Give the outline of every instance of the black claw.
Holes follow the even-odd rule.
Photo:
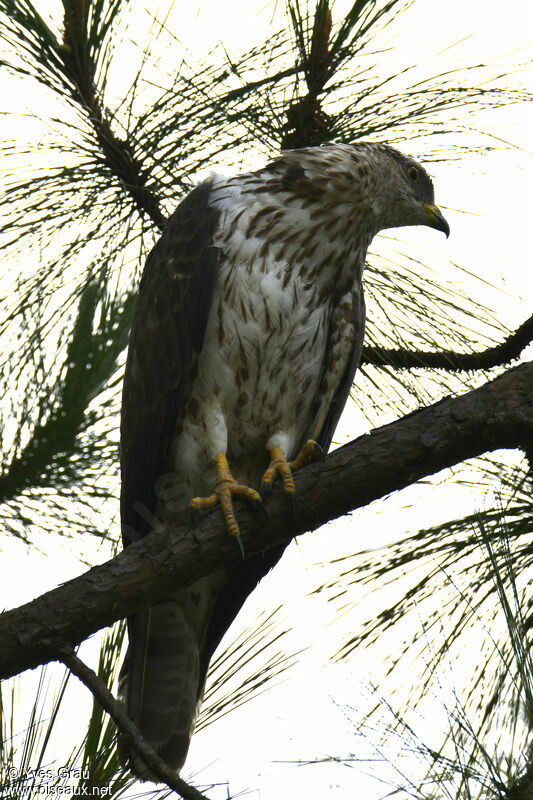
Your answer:
[[[322,447],[316,442],[314,442],[314,450],[316,458],[321,460],[322,461],[326,458],[326,453]]]
[[[261,514],[265,523],[269,522],[269,517],[263,502],[262,499],[259,499],[255,501],[255,507]]]
[[[190,522],[190,524],[192,528],[196,528],[197,526],[197,522],[198,512],[197,512],[192,508],[191,507],[189,516]]]
[[[272,483],[267,482],[263,482],[261,485],[261,494],[263,498],[268,498],[272,490]]]
[[[296,494],[290,493],[292,494],[286,494],[287,506],[288,506],[292,521],[295,521],[296,515],[297,499]]]
[[[245,554],[243,545],[240,533],[234,537],[237,544],[243,560],[245,559]]]

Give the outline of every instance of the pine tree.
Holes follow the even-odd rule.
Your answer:
[[[415,72],[387,73],[384,55],[374,50],[381,34],[411,4],[402,0],[356,0],[343,18],[324,0],[313,4],[290,0],[279,30],[235,56],[220,47],[200,59],[178,40],[177,16],[157,14],[125,0],[63,0],[61,14],[25,0],[1,0],[4,84],[33,98],[34,115],[20,121],[4,144],[5,178],[0,235],[5,259],[0,319],[3,361],[0,421],[2,436],[1,510],[6,533],[46,552],[52,539],[68,537],[89,564],[118,552],[118,428],[122,371],[139,273],[169,214],[204,171],[216,165],[237,171],[258,164],[282,149],[366,138],[406,146],[427,163],[489,150],[498,144],[468,130],[469,115],[527,101],[527,94],[481,65],[419,79]],[[509,380],[502,392],[511,404],[501,428],[475,448],[466,425],[454,459],[452,445],[438,467],[420,457],[420,473],[402,479],[395,489],[476,454],[470,463],[480,494],[490,487],[495,501],[485,511],[423,530],[377,552],[348,554],[316,588],[345,612],[354,586],[373,583],[378,610],[357,633],[341,638],[334,657],[347,660],[369,643],[425,613],[424,642],[435,648],[420,691],[414,686],[408,703],[422,702],[439,676],[439,664],[467,642],[473,619],[481,619],[493,635],[484,642],[464,697],[450,716],[450,732],[439,750],[419,744],[402,709],[390,712],[400,736],[413,735],[413,746],[429,763],[427,778],[404,789],[423,795],[530,797],[531,664],[527,640],[531,607],[526,594],[530,555],[531,506],[528,460],[533,416],[523,397],[532,390],[530,372],[520,372],[512,384],[507,367],[533,338],[533,317],[511,333],[483,303],[481,281],[472,280],[468,296],[397,243],[371,254],[366,272],[369,326],[354,396],[369,425],[376,426],[452,394],[478,390],[501,372]],[[229,641],[214,663],[200,729],[264,690],[298,659],[285,646],[275,607]],[[57,692],[48,721],[43,721],[44,670],[24,744],[17,743],[17,698],[10,682],[3,696],[2,791],[31,797],[37,786],[59,787],[69,776],[56,774],[55,783],[33,772],[47,762],[68,675]],[[79,787],[108,787],[112,798],[123,796],[131,780],[119,771],[114,752],[115,729],[96,699],[87,731],[79,730],[67,766],[80,769]],[[105,686],[113,686],[125,628],[120,622],[102,636],[98,674]],[[380,605],[379,587],[394,581],[399,597],[389,606]],[[448,580],[455,587],[443,612],[434,603]],[[511,446],[524,455],[503,460],[484,452]],[[388,665],[392,681],[404,662],[400,653]],[[44,647],[33,655],[35,664],[51,660]],[[488,405],[493,395],[476,394],[472,402]],[[55,656],[77,670],[69,653]],[[493,723],[497,709],[499,730],[495,737]],[[412,570],[412,583],[401,578]]]

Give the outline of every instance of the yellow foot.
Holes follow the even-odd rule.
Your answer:
[[[273,447],[271,451],[271,461],[269,466],[265,472],[262,479],[261,487],[263,495],[268,494],[271,490],[274,481],[277,475],[282,479],[284,491],[293,507],[296,494],[295,485],[292,473],[317,458],[323,457],[323,452],[321,447],[313,440],[308,440],[304,445],[298,455],[292,462],[288,462],[285,457],[282,450],[277,446]]]
[[[242,552],[239,528],[233,508],[233,497],[248,501],[263,510],[262,500],[258,492],[246,486],[237,483],[231,474],[225,453],[220,453],[216,459],[217,479],[213,495],[206,497],[194,497],[191,502],[191,510],[195,515],[201,512],[211,510],[220,504],[224,517],[227,531],[231,536],[236,537]]]

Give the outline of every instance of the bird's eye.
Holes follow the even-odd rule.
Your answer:
[[[416,182],[414,183],[418,182],[419,178],[419,171],[413,166],[409,166],[407,169],[407,175],[411,181]]]

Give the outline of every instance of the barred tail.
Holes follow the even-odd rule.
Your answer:
[[[169,601],[144,610],[129,620],[130,646],[120,674],[120,694],[125,703],[130,717],[147,741],[170,767],[179,771],[184,764],[193,730],[199,698],[199,642],[197,632],[187,619],[184,605],[176,601]],[[118,746],[119,760],[123,766],[127,762],[134,773],[143,780],[153,780],[148,768],[136,754],[130,751],[127,741],[121,736]]]

